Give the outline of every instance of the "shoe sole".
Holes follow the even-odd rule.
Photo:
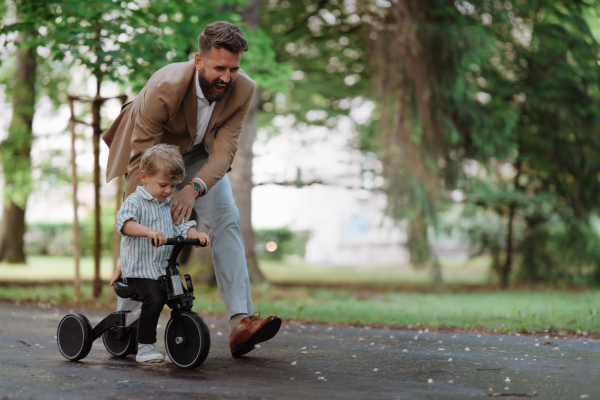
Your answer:
[[[148,363],[160,363],[164,362],[164,360],[156,359],[149,359],[151,360],[147,360],[139,361],[141,360],[136,360],[137,362]]]
[[[239,357],[244,355],[255,349],[255,345],[269,340],[273,338],[278,332],[280,328],[282,323],[281,319],[278,318],[271,321],[263,326],[252,335],[249,340],[231,348],[231,352],[233,357]]]

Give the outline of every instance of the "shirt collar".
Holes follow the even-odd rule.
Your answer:
[[[154,199],[158,200],[145,189],[141,186],[137,186],[136,191],[136,193],[140,195],[143,199],[150,201]],[[161,203],[159,204],[167,204],[171,202],[172,201],[170,197],[168,197]]]

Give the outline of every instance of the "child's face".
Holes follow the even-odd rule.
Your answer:
[[[159,202],[162,202],[172,194],[176,185],[180,182],[174,180],[164,171],[160,171],[156,174],[152,176],[147,176],[145,171],[140,171],[140,178],[144,188],[147,191],[153,196],[158,199]]]

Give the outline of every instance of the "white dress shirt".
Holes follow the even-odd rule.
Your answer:
[[[195,81],[197,97],[197,112],[196,133],[192,145],[182,154],[192,151],[196,146],[200,146],[205,135],[215,105],[215,101],[209,104],[203,93],[199,84],[198,71],[195,72]],[[207,194],[206,185],[200,178],[193,178],[201,183],[204,190],[200,195],[201,197]]]
[[[196,132],[193,143],[189,150],[198,145],[200,145],[206,133],[207,128],[215,106],[215,102],[210,103],[205,97],[203,93],[199,84],[198,75],[198,71],[196,71],[195,77],[195,81],[197,97],[197,115]]]

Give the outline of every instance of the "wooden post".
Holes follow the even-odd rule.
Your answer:
[[[92,117],[93,139],[94,161],[94,170],[93,174],[94,186],[94,231],[95,235],[94,248],[94,269],[93,292],[93,297],[96,298],[100,297],[102,292],[102,283],[100,275],[101,248],[100,199],[100,189],[101,185],[100,178],[99,151],[100,153],[100,139],[102,132],[100,126],[100,110],[103,100],[96,97],[92,103]]]
[[[81,298],[80,256],[81,257],[79,224],[78,219],[78,205],[77,192],[78,182],[76,164],[76,155],[75,142],[76,138],[75,131],[75,119],[73,99],[69,99],[69,104],[71,112],[70,124],[71,140],[71,174],[73,193],[72,192],[73,206],[73,255],[75,263],[75,270],[74,289],[75,301],[79,302]]]
[[[113,229],[112,242],[112,255],[113,271],[116,270],[119,261],[120,251],[120,236],[116,229]],[[123,177],[119,175],[116,179],[116,187],[117,185],[115,200],[116,207],[115,210],[115,215],[119,210],[121,206],[123,197]],[[112,290],[110,290],[110,298],[112,299],[116,298],[116,293]]]

